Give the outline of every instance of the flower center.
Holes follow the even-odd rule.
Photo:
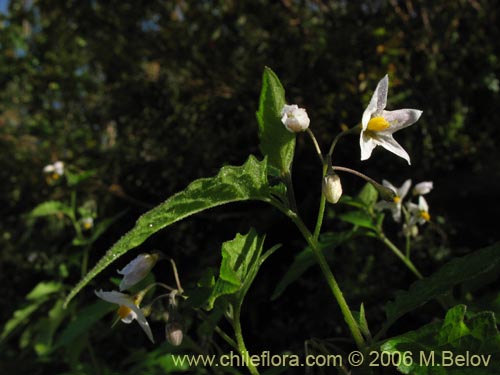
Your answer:
[[[425,221],[430,221],[431,218],[429,213],[426,211],[422,211],[421,210],[420,215]]]
[[[402,200],[401,199],[399,196],[395,196],[393,199],[393,202],[397,204],[398,203]]]
[[[370,119],[367,126],[367,130],[373,131],[378,132],[376,131],[381,131],[387,129],[390,125],[388,121],[384,118],[380,116],[376,117],[374,117]]]
[[[121,304],[117,312],[117,313],[121,319],[125,319],[130,313],[132,311],[129,307],[122,305]]]

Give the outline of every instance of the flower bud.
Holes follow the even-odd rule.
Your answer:
[[[342,195],[342,187],[340,179],[338,175],[333,172],[330,172],[324,177],[322,187],[322,191],[327,201],[333,204],[337,203]]]
[[[159,257],[159,254],[141,254],[133,260],[122,269],[117,271],[119,274],[124,275],[119,287],[120,291],[126,290],[133,286],[146,277],[156,263]]]
[[[305,109],[304,108],[300,108],[296,105],[284,105],[284,106],[281,112],[282,117],[281,120],[284,125],[288,131],[295,133],[305,131],[309,126],[310,120]]]
[[[178,346],[182,343],[183,337],[182,325],[178,322],[173,321],[175,322],[168,323],[166,324],[165,331],[166,338],[169,343],[174,346]]]

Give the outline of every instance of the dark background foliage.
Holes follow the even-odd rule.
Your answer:
[[[287,101],[307,108],[313,130],[325,149],[343,125],[356,125],[378,81],[386,72],[390,76],[389,109],[405,107],[424,110],[420,123],[395,136],[413,158],[411,168],[405,161],[378,148],[367,162],[359,162],[359,146],[356,137],[343,139],[337,149],[336,164],[353,167],[378,180],[386,178],[398,186],[406,179],[435,181],[435,189],[428,199],[437,228],[425,228],[415,249],[415,261],[427,275],[448,259],[496,241],[500,178],[498,139],[499,73],[499,11],[495,1],[321,1],[317,0],[247,1],[10,1],[8,11],[0,16],[0,176],[1,320],[5,322],[39,280],[63,279],[67,285],[74,285],[80,277],[76,251],[64,221],[56,218],[32,222],[25,215],[40,202],[56,199],[69,201],[68,190],[61,185],[48,186],[41,171],[44,165],[59,159],[76,170],[95,170],[94,176],[78,186],[78,199],[97,201],[97,220],[127,211],[91,249],[91,265],[134,223],[138,216],[197,178],[214,175],[223,164],[241,165],[249,153],[259,155],[256,116],[263,67],[268,65],[278,74],[287,92]],[[243,322],[250,346],[256,350],[302,350],[305,338],[348,336],[341,314],[314,266],[278,300],[268,301],[272,291],[304,243],[285,218],[258,203],[245,203],[206,212],[157,234],[136,251],[120,260],[117,269],[140,251],[159,249],[176,259],[184,283],[193,285],[206,267],[218,267],[221,243],[254,225],[261,233],[268,232],[267,244],[284,243],[283,248],[263,267],[249,296]],[[354,307],[364,302],[374,327],[383,320],[382,304],[413,281],[412,276],[376,242],[362,239],[336,249],[334,264],[340,283]],[[299,135],[293,171],[300,211],[311,226],[316,214],[321,170],[308,137]],[[7,366],[34,355],[28,345],[21,350],[15,336],[2,356]],[[404,323],[406,330],[440,314],[439,309],[432,306]],[[343,181],[345,194],[355,195],[363,183],[346,175]],[[61,358],[37,367],[41,373],[66,369]],[[112,369],[121,366],[120,352],[112,350],[103,356]],[[113,267],[95,280],[94,287],[106,287]],[[96,352],[112,341],[110,331],[96,341]],[[335,231],[340,223],[330,218],[324,228]],[[79,298],[93,300],[92,289],[87,287]],[[197,340],[196,321],[187,333]],[[156,269],[156,278],[167,279],[171,276]],[[149,344],[127,340],[127,344],[138,347]],[[70,269],[69,276],[60,270],[62,263]],[[399,242],[397,227],[388,226]],[[34,366],[35,360],[29,359],[25,367]]]

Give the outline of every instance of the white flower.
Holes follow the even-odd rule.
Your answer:
[[[331,203],[336,204],[339,200],[342,195],[342,187],[340,179],[338,175],[334,173],[326,175],[323,180],[322,187],[322,191],[327,201]]]
[[[84,230],[90,230],[94,225],[94,219],[91,217],[85,217],[80,220],[82,226]]]
[[[407,179],[401,186],[402,187],[397,188],[388,181],[384,179],[382,182],[384,186],[394,191],[395,195],[392,202],[382,201],[378,202],[375,207],[380,210],[387,209],[391,210],[393,218],[396,222],[400,222],[401,218],[402,201],[406,196],[410,188],[411,184],[411,179]]]
[[[64,163],[61,161],[56,161],[55,163],[47,165],[43,168],[43,172],[47,175],[47,180],[48,182],[52,182],[58,180],[64,173]]]
[[[284,106],[281,112],[281,120],[284,125],[288,131],[293,132],[301,132],[306,130],[309,126],[310,120],[305,109],[304,108],[300,108],[296,105],[284,105]]]
[[[431,181],[423,181],[425,182],[421,182],[415,185],[413,189],[413,195],[424,195],[429,193],[433,188],[433,182]]]
[[[122,322],[128,324],[137,319],[137,321],[150,340],[154,343],[152,332],[144,314],[139,307],[142,297],[138,294],[133,296],[115,291],[106,292],[105,290],[95,291],[95,293],[98,297],[108,302],[116,304],[120,306],[117,312]]]
[[[410,202],[408,204],[408,209],[411,215],[410,220],[410,225],[419,224],[421,225],[428,221],[430,221],[431,217],[429,213],[429,207],[424,197],[419,195],[419,201],[418,205]]]
[[[120,274],[124,276],[121,282],[119,287],[120,291],[128,289],[143,279],[151,270],[156,263],[159,258],[159,254],[140,254],[133,260],[129,263],[121,270],[116,271]]]
[[[405,159],[410,165],[410,158],[408,154],[398,142],[393,137],[393,133],[411,125],[417,121],[423,112],[415,109],[403,109],[392,111],[386,111],[385,108],[387,103],[388,81],[387,74],[378,84],[368,106],[365,110],[362,117],[362,130],[360,136],[361,160],[366,160],[370,158],[373,150],[376,146],[381,146],[391,152]]]

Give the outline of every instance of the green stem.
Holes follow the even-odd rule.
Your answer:
[[[294,212],[298,212],[293,185],[292,179],[290,170],[288,171],[283,174],[285,185],[286,183],[287,190],[287,194],[290,207]]]
[[[236,341],[237,347],[239,352],[241,356],[248,354],[247,358],[251,358],[246,348],[243,338],[241,324],[240,319],[241,307],[237,306],[234,312],[233,320],[232,320]],[[252,375],[259,375],[259,371],[257,369],[253,364],[250,359],[246,364],[249,370]]]
[[[311,248],[327,282],[339,306],[350,331],[359,349],[365,349],[365,341],[356,322],[339,286],[334,276],[322,251],[319,249],[318,244],[311,233],[297,214],[284,208],[278,201],[272,201],[272,203],[293,221],[308,243]]]
[[[411,247],[411,239],[410,234],[406,234],[405,236],[406,240],[406,258],[410,259]]]
[[[407,266],[409,270],[413,272],[419,279],[423,279],[423,277],[416,267],[411,261],[409,258],[405,257],[405,255],[387,238],[383,232],[378,232],[379,239]]]
[[[308,127],[306,130],[306,131],[312,140],[315,147],[316,151],[321,163],[324,164],[324,161],[321,149],[318,142],[313,133]]]
[[[313,238],[317,242],[321,231],[322,224],[324,219],[324,214],[326,206],[326,199],[325,194],[321,193],[320,203],[318,211],[317,220],[314,231]],[[324,178],[326,175],[328,168],[328,164],[330,159],[331,158],[327,157],[327,163],[323,163],[323,170],[322,177]]]
[[[361,129],[361,125],[356,125],[354,127],[342,132],[338,134],[337,135],[332,142],[328,154],[328,156],[332,157],[334,149],[337,143],[340,139],[341,138],[346,135],[355,133],[356,132]]]

